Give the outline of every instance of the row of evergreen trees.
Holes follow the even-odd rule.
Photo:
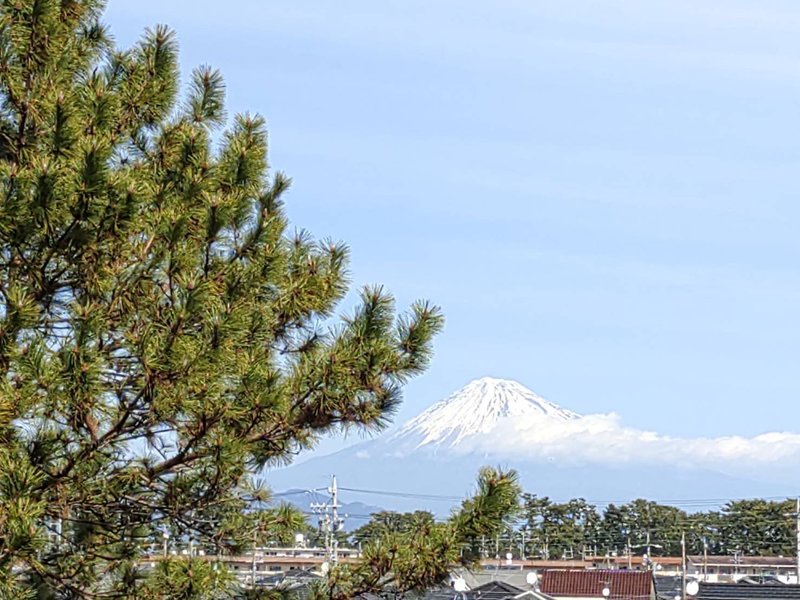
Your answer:
[[[792,555],[796,550],[795,501],[774,501],[761,499],[729,501],[721,509],[692,512],[642,499],[622,504],[609,504],[603,510],[582,499],[574,499],[561,503],[531,494],[524,494],[516,522],[492,539],[481,539],[481,552],[485,557],[504,556],[509,552],[516,556],[557,559],[587,556],[622,556],[628,553],[641,557],[649,552],[650,556],[680,555],[682,536],[689,554],[733,555],[737,553],[756,556]],[[386,531],[414,529],[435,518],[426,510],[411,513],[380,512],[373,515],[370,521],[352,533],[350,543],[364,543]]]

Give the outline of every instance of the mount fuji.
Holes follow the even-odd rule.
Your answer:
[[[468,492],[480,467],[487,464],[516,468],[526,491],[562,500],[580,496],[596,503],[622,502],[641,497],[667,502],[701,498],[729,498],[767,496],[788,496],[796,492],[800,480],[793,467],[800,458],[800,434],[774,433],[751,438],[681,439],[623,426],[616,414],[580,415],[550,402],[515,381],[486,377],[477,379],[385,435],[268,474],[268,480],[274,489],[324,487],[335,472],[349,499],[376,503],[378,494],[383,507],[401,510],[424,508],[443,513]]]
[[[579,418],[578,414],[562,408],[548,401],[516,382],[485,377],[474,381],[444,400],[434,405],[406,423],[395,433],[380,441],[385,453],[388,448],[401,455],[421,451],[436,453],[440,451],[459,453],[459,448],[469,447],[474,438],[491,437],[503,421],[511,419],[520,424],[527,424],[570,421]]]

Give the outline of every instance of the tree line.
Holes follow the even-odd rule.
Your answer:
[[[601,509],[583,499],[556,502],[549,498],[523,493],[515,522],[491,539],[481,539],[481,554],[486,557],[503,556],[510,552],[514,557],[557,559],[634,555],[639,557],[680,556],[684,538],[688,554],[772,556],[793,554],[796,550],[796,533],[795,500],[778,501],[758,499],[728,501],[719,509],[694,512],[644,499],[618,504],[609,504]],[[386,511],[373,514],[371,520],[350,535],[349,541],[354,544],[362,544],[388,531],[412,530],[434,520],[434,515],[426,511],[403,513]]]

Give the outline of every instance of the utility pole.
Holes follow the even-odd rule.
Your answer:
[[[628,537],[627,540],[627,549],[626,547],[628,562],[628,570],[632,570],[632,550],[630,537]]]
[[[796,511],[795,515],[796,519],[796,538],[797,542],[796,557],[797,583],[800,584],[800,498],[798,498],[796,505]]]
[[[708,561],[708,542],[706,537],[704,535],[703,540],[703,548],[704,556],[703,561],[704,559],[703,566],[703,581],[705,582],[707,581]]]
[[[682,600],[686,600],[686,569],[687,565],[686,554],[686,545],[685,532],[682,532],[681,541],[682,562],[681,579],[682,584],[681,589],[682,594],[681,595]]]
[[[253,547],[252,554],[251,573],[252,585],[255,589],[256,585],[257,563],[257,529],[253,529]]]
[[[330,490],[331,497],[332,525],[331,531],[332,539],[332,563],[335,564],[338,562],[338,539],[337,534],[341,529],[343,525],[343,520],[339,518],[338,510],[340,506],[338,502],[338,490],[336,476],[332,475],[332,484]]]
[[[330,496],[329,502],[321,503],[311,503],[311,510],[320,515],[319,523],[325,538],[325,548],[327,557],[331,564],[336,564],[338,561],[338,542],[337,533],[343,528],[343,520],[339,515],[338,511],[341,507],[338,498],[338,489],[336,477],[337,476],[333,475],[331,485],[328,489]]]

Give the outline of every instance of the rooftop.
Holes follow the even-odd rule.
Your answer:
[[[654,581],[651,573],[644,571],[612,570],[548,570],[542,574],[540,589],[543,593],[553,596],[564,597],[593,597],[602,598],[602,590],[607,587],[610,592],[610,600],[646,599],[652,596],[654,588]]]
[[[726,584],[716,583],[700,583],[699,590],[696,600],[800,600],[800,585],[771,585],[744,583],[730,583]]]
[[[467,600],[506,600],[515,596],[522,594],[523,590],[503,581],[495,580],[481,585],[470,590],[466,594]]]

